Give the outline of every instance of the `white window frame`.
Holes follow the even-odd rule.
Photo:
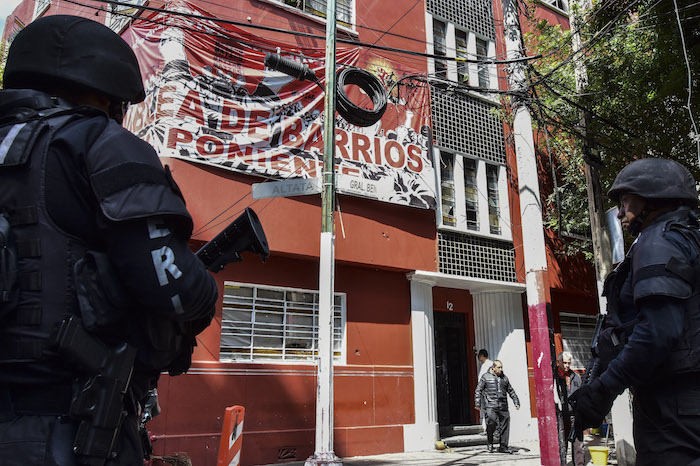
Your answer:
[[[426,14],[426,46],[428,54],[435,54],[433,20],[437,20],[446,24],[446,58],[457,58],[456,37],[456,30],[458,29],[467,34],[467,56],[471,59],[476,59],[477,55],[477,50],[476,45],[477,37],[487,43],[487,58],[495,60],[496,50],[495,42],[486,37],[477,34],[464,28],[456,28],[455,24],[437,16]],[[474,87],[479,87],[479,78],[478,74],[480,66],[485,66],[488,71],[488,84],[487,89],[498,90],[498,83],[497,68],[495,64],[480,65],[476,63],[469,62],[467,66],[469,76],[468,85]],[[447,79],[453,81],[457,82],[459,78],[457,68],[457,63],[454,59],[447,61]],[[435,59],[428,59],[428,73],[434,77],[436,72]],[[497,101],[496,94],[474,93],[480,97],[492,101]]]
[[[12,25],[11,33],[7,40],[7,44],[11,44],[16,36],[25,26],[20,20],[15,17],[15,18]],[[4,52],[5,54],[6,55],[10,47],[6,47]],[[2,59],[6,59],[5,55]]]
[[[318,291],[229,281],[224,281],[224,287],[223,306],[221,328],[220,354],[219,358],[220,362],[239,363],[286,364],[314,364],[318,357],[317,353],[318,335]],[[260,324],[264,322],[256,322],[256,313],[262,313],[257,307],[257,300],[258,290],[278,292],[288,292],[309,294],[314,296],[312,307],[301,306],[313,311],[313,327],[308,330],[297,328],[297,332],[311,332],[311,356],[301,357],[288,356],[287,351],[291,349],[286,347],[285,341],[289,337],[288,318],[293,313],[289,302],[285,299],[279,312],[269,313],[271,315],[277,315],[281,312],[283,322],[281,332],[276,335],[268,335],[275,331],[269,328],[272,324],[268,324],[267,336],[283,337],[282,349],[259,346],[256,351],[254,344],[255,337],[266,336],[265,329],[261,329],[256,333],[255,323]],[[337,324],[339,315],[339,326],[334,327],[334,365],[346,365],[347,352],[346,347],[346,328],[347,300],[346,293],[337,293],[333,294],[340,304],[335,306],[335,320]],[[250,329],[245,328],[245,324],[236,328],[235,320],[229,320],[224,317],[231,304],[237,304],[251,308],[251,318]],[[250,339],[250,343],[248,357],[244,357],[242,352],[226,351],[235,347],[228,345],[224,346],[224,335],[237,336]],[[254,298],[238,298],[227,296],[226,290],[232,287],[237,288],[252,288]],[[279,357],[255,356],[263,354],[274,354],[279,351]],[[238,346],[239,351],[245,348]]]
[[[114,4],[107,4],[107,12],[105,16],[105,25],[114,31],[119,35],[129,24],[135,14],[139,12],[138,7],[148,4],[148,0],[121,0],[125,3],[130,3],[134,5],[132,8]],[[119,12],[123,14],[115,14],[115,11]],[[127,14],[130,16],[126,16],[122,15]]]
[[[555,10],[563,14],[568,15],[569,7],[569,0],[538,0],[543,4],[550,7]]]
[[[501,240],[512,241],[512,235],[508,194],[507,174],[505,165],[472,157],[452,151],[435,148],[436,158],[442,165],[442,154],[452,154],[454,158],[453,180],[443,179],[442,170],[437,170],[439,179],[440,193],[439,213],[438,218],[439,228],[443,230],[454,231]],[[478,213],[478,230],[467,228],[466,199],[464,184],[464,158],[477,161],[477,177],[476,181]],[[498,167],[498,201],[500,234],[495,234],[490,231],[488,196],[488,188],[486,174],[486,165]],[[444,182],[448,186],[451,180],[454,187],[455,221],[454,227],[444,221],[442,209],[442,187]]]
[[[37,19],[39,17],[51,6],[52,2],[52,0],[35,0],[35,4],[33,20]]]
[[[575,370],[585,370],[587,364],[591,356],[590,349],[595,327],[597,316],[594,315],[560,312],[560,327],[562,338],[563,350],[572,353],[572,359],[571,368]],[[576,321],[575,325],[566,324],[566,330],[561,324],[561,317],[566,317]],[[581,325],[584,320],[586,325]]]
[[[317,21],[325,22],[325,10],[317,14],[306,9],[306,2],[310,0],[258,0],[260,1],[281,6],[298,14],[301,14]],[[349,0],[351,4],[350,7],[350,21],[346,21],[342,18],[338,17],[340,11],[338,8],[338,4],[336,4],[336,14],[339,27],[354,32],[356,21],[356,8],[357,4],[356,0]]]

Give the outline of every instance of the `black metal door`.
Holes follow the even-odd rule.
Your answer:
[[[466,425],[471,424],[471,412],[469,408],[473,396],[468,389],[468,370],[470,370],[468,363],[466,347],[466,326],[464,314],[444,312],[434,312],[434,325],[436,368],[436,373],[438,420],[440,426],[459,425]]]

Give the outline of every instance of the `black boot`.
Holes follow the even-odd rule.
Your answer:
[[[509,454],[513,454],[515,452],[506,446],[500,446],[497,452]]]
[[[494,448],[492,444],[488,444],[487,446],[487,450],[489,453],[493,453],[494,452]]]

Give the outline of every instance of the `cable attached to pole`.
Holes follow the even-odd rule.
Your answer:
[[[345,68],[338,73],[336,86],[337,110],[346,121],[357,126],[364,127],[371,126],[381,119],[387,108],[387,92],[380,80],[374,75],[368,71],[357,68]],[[374,108],[370,110],[361,107],[352,102],[345,90],[345,85],[356,85],[362,89],[368,97],[372,100]]]
[[[373,74],[365,70],[352,67],[347,67],[337,73],[335,87],[338,113],[348,122],[356,126],[365,127],[373,125],[381,119],[386,110],[388,102],[388,96],[387,91],[380,80]],[[312,69],[308,65],[282,57],[278,54],[268,53],[264,61],[265,66],[273,70],[281,72],[300,81],[312,81],[322,87],[319,80]],[[359,106],[352,102],[345,90],[345,85],[357,85],[370,98],[373,104],[373,109],[367,109]]]

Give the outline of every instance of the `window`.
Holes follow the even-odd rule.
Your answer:
[[[464,158],[464,178],[465,194],[466,216],[467,228],[470,230],[479,231],[478,206],[477,168],[477,161],[473,159]]]
[[[327,4],[326,0],[280,0],[285,4],[319,17],[326,18]],[[336,0],[336,17],[337,21],[342,23],[347,26],[351,26],[353,23],[353,5],[352,0]]]
[[[18,33],[24,28],[24,24],[16,18],[15,19],[12,25],[11,33],[7,40],[8,44],[11,44]]]
[[[226,282],[224,291],[220,353],[220,361],[245,362],[315,361],[318,353],[318,292]],[[343,362],[344,353],[342,348],[345,323],[345,294],[336,293],[334,297],[334,318],[333,343],[334,361]]]
[[[590,348],[596,324],[596,316],[561,312],[560,315],[560,321],[564,351],[569,351],[572,355],[572,361],[571,368],[577,370],[584,370],[591,356]]]
[[[433,54],[439,56],[447,56],[446,28],[446,24],[439,20],[433,18]],[[447,61],[437,59],[434,62],[436,76],[445,78],[447,75]]]
[[[137,7],[145,4],[147,0],[122,0],[123,3],[128,3],[134,6],[119,5],[117,4],[107,3],[107,9],[108,13],[106,17],[106,25],[116,32],[121,33],[124,28],[128,25],[132,18],[134,16],[140,11]]]
[[[493,58],[495,54],[495,43],[476,34],[472,31],[458,28],[454,24],[431,16],[426,25],[427,29],[433,28],[427,32],[429,38],[432,33],[432,50],[428,49],[435,57],[430,62],[429,68],[435,76],[471,86],[488,89],[497,87],[497,77],[495,65],[484,63],[477,63],[476,60]],[[443,59],[437,57],[447,57]]]
[[[511,240],[511,234],[508,216],[508,200],[505,166],[466,156],[460,153],[440,149],[441,221],[441,228],[477,233],[481,235],[496,237],[501,240]]]
[[[452,226],[456,226],[455,207],[454,171],[454,155],[449,153],[443,153],[441,156],[441,191],[443,224]]]
[[[457,66],[457,71],[458,81],[461,83],[468,83],[469,81],[468,62],[463,61],[468,58],[468,37],[467,32],[460,30],[456,30],[455,33],[456,48]]]
[[[499,192],[499,170],[497,166],[487,164],[486,167],[487,191],[488,197],[489,223],[490,233],[495,234],[500,234],[500,221]]]
[[[568,12],[568,1],[566,0],[542,0],[543,2],[544,3],[555,7],[565,12]]]
[[[51,0],[35,0],[35,4],[34,19],[35,19],[39,17],[49,8],[51,4]]]
[[[490,88],[489,66],[485,64],[478,64],[478,86],[481,88]],[[487,41],[476,37],[476,59],[481,60],[488,58],[488,47],[489,45]]]

